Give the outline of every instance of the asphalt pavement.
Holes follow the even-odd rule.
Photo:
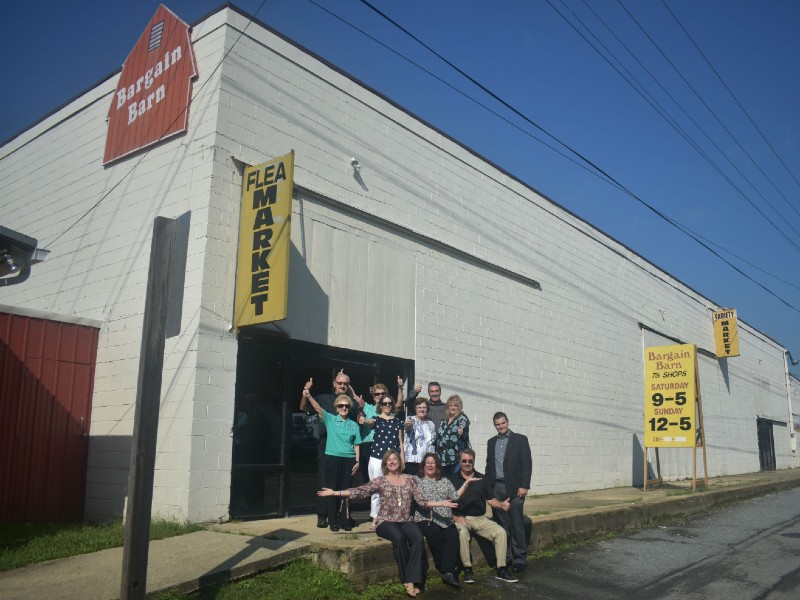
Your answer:
[[[358,513],[353,516],[359,525],[350,532],[334,532],[317,528],[315,515],[213,525],[206,530],[150,543],[147,589],[152,594],[171,589],[187,592],[205,586],[270,570],[302,557],[307,557],[328,568],[341,571],[357,585],[396,580],[397,574],[389,543],[378,538],[370,528],[366,513]],[[530,551],[544,550],[558,544],[582,541],[606,533],[640,528],[660,519],[698,513],[714,506],[800,486],[800,468],[712,478],[708,490],[691,491],[691,481],[670,482],[646,493],[639,488],[628,487],[529,497],[525,504],[525,511],[532,521]],[[119,598],[123,549],[116,548],[43,563],[0,573],[0,596],[5,600],[56,598],[67,600],[107,600]]]

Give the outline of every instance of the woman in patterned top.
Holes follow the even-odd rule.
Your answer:
[[[436,429],[432,421],[428,419],[429,402],[425,397],[418,396],[414,404],[415,415],[407,418],[405,422],[404,456],[405,460],[405,473],[411,475],[417,475],[424,455],[435,450]]]
[[[382,476],[382,461],[387,451],[392,450],[400,451],[403,446],[403,423],[395,417],[395,402],[389,397],[387,387],[383,384],[379,383],[372,387],[372,394],[379,411],[374,419],[367,419],[359,416],[359,424],[374,428],[374,433],[368,467],[369,480]],[[374,523],[379,511],[380,498],[378,493],[372,495],[370,515]]]
[[[460,587],[457,575],[457,562],[459,554],[459,535],[453,520],[451,508],[446,507],[428,508],[416,507],[414,514],[414,518],[428,542],[437,569],[441,574],[443,582],[453,587]],[[423,459],[419,485],[423,497],[428,501],[453,500],[459,499],[472,481],[481,481],[472,475],[466,478],[464,483],[458,491],[449,479],[442,477],[441,462],[436,453],[426,453]]]
[[[470,422],[468,418],[463,412],[463,404],[459,395],[455,394],[449,397],[447,401],[447,415],[439,424],[436,437],[436,450],[441,462],[443,471],[446,476],[457,473],[460,467],[459,459],[461,450],[470,448],[469,435],[469,428]]]
[[[400,454],[395,450],[390,450],[384,455],[381,465],[383,476],[378,477],[359,487],[340,491],[325,488],[317,494],[323,497],[339,497],[362,499],[376,492],[380,497],[380,510],[375,520],[377,536],[391,541],[400,576],[409,597],[416,597],[420,592],[418,585],[422,579],[422,567],[423,537],[418,526],[414,522],[411,515],[412,501],[424,508],[445,507],[449,509],[457,507],[457,503],[447,499],[438,501],[425,500],[420,491],[419,479],[401,473],[402,465]]]

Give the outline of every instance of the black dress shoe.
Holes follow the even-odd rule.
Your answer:
[[[337,532],[340,530],[340,526],[338,525],[330,525],[330,530],[333,532]]]
[[[327,517],[323,516],[318,516],[317,525],[315,525],[319,528],[327,528],[328,526],[328,521]]]
[[[525,563],[521,564],[517,564],[512,566],[512,571],[515,573],[520,573],[526,570],[528,565]]]
[[[460,588],[460,584],[457,577],[452,573],[442,573],[441,577],[443,582],[448,585],[455,588]]]

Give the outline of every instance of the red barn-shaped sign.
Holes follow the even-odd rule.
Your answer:
[[[189,26],[163,5],[160,6],[124,63],[117,88],[110,107],[108,131],[103,164],[107,164],[155,143],[186,131],[193,80],[197,73],[190,39]]]

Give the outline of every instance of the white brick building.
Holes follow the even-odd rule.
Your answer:
[[[697,344],[710,476],[759,471],[758,422],[772,433],[776,468],[798,467],[790,415],[799,412],[797,380],[787,376],[786,349],[768,336],[740,322],[741,357],[716,360],[710,314],[718,306],[624,246],[373,91],[256,22],[240,37],[248,17],[227,7],[194,25],[192,35],[199,76],[194,86],[188,133],[103,168],[107,113],[118,75],[105,80],[6,143],[0,150],[0,185],[5,225],[51,244],[51,255],[24,284],[0,289],[0,311],[99,327],[84,512],[88,518],[122,514],[126,488],[152,224],[156,216],[174,217],[192,211],[181,336],[167,340],[154,496],[154,514],[200,521],[226,519],[231,505],[232,430],[236,395],[249,389],[273,395],[266,405],[278,424],[284,406],[288,423],[309,373],[325,392],[325,377],[344,365],[359,393],[378,379],[393,388],[398,372],[413,373],[416,382],[440,381],[445,395],[460,393],[472,425],[471,437],[481,463],[497,409],[507,412],[513,429],[530,437],[534,458],[533,494],[630,485],[642,479],[643,347],[681,342]],[[296,156],[288,319],[275,325],[231,333],[242,163],[259,164],[293,149]],[[269,468],[258,471],[268,511],[298,511],[310,507],[308,480],[295,460],[279,456],[300,446],[302,439],[282,439],[279,426],[271,437]],[[661,451],[662,474],[669,479],[692,476],[691,450]]]

